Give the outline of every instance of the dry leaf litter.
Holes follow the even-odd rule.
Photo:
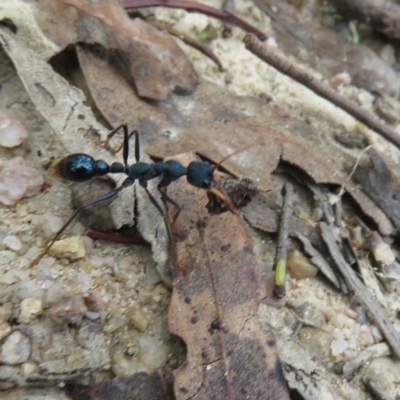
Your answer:
[[[86,229],[77,221],[65,234],[73,240],[71,253],[78,247],[81,253],[71,258],[47,256],[32,270],[27,266],[42,250],[43,240],[50,240],[72,213],[70,202],[71,185],[57,181],[46,174],[44,166],[51,158],[65,156],[65,151],[32,105],[10,61],[2,51],[0,57],[1,94],[0,99],[0,266],[0,390],[26,384],[26,377],[38,377],[50,385],[65,381],[70,374],[84,375],[87,371],[93,371],[91,378],[100,381],[117,376],[127,376],[140,371],[152,372],[165,365],[174,370],[184,358],[182,347],[167,331],[167,314],[170,292],[160,281],[148,246],[95,242],[82,235]],[[298,343],[308,359],[315,359],[329,371],[333,371],[335,363],[348,361],[365,349],[383,341],[380,331],[361,313],[351,309],[347,297],[340,294],[318,276],[304,279],[289,278],[284,308],[263,303],[258,313],[263,325],[270,324],[283,345],[290,340],[299,317],[294,311],[308,304],[301,317],[306,322],[298,333]],[[307,115],[311,124],[318,129],[328,130],[326,121],[339,119],[347,132],[363,130],[377,149],[385,153],[398,173],[399,151],[375,134],[361,127],[353,118],[260,61],[245,50],[242,42],[243,32],[234,28],[232,39],[217,38],[210,44],[227,70],[221,74],[213,63],[195,50],[180,43],[203,78],[227,87],[238,95],[270,96],[274,102],[300,116]],[[220,32],[223,24],[207,17],[178,10],[157,8],[145,11],[173,24],[175,28],[193,35],[205,30],[210,25]],[[392,396],[399,395],[400,364],[388,357],[380,357],[367,365],[364,374],[377,378]],[[237,0],[237,14],[273,37],[267,18],[252,3]],[[342,399],[368,399],[358,382],[348,383],[341,376],[331,373],[330,382]],[[255,242],[255,250],[267,275],[271,271],[276,243],[266,235]],[[354,95],[364,107],[372,108],[374,98],[370,93],[347,86],[339,86],[340,90]],[[44,394],[56,399],[67,398],[58,388],[28,389],[30,399],[43,398]],[[396,310],[400,307],[397,292],[383,297],[396,328],[400,331],[400,324],[396,317]],[[44,192],[40,191],[44,180],[52,185]],[[307,258],[292,256],[307,264]],[[0,391],[0,399],[8,394]],[[275,46],[274,40],[270,38],[270,45]],[[221,4],[206,2],[216,7]]]

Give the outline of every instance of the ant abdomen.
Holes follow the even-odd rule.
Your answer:
[[[82,153],[75,153],[61,159],[53,165],[51,174],[60,178],[75,182],[83,182],[88,181],[97,176],[102,176],[107,174],[110,170],[108,164],[102,160],[96,160],[89,155]]]

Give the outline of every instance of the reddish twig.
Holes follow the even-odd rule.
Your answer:
[[[128,10],[146,7],[161,6],[172,8],[180,8],[190,12],[192,11],[201,13],[218,19],[225,23],[233,25],[238,27],[249,33],[253,34],[261,40],[265,40],[267,36],[256,28],[225,10],[218,9],[195,2],[184,0],[124,0],[123,3],[124,8]]]
[[[283,73],[307,87],[311,90],[330,101],[340,108],[341,108],[373,130],[379,133],[390,142],[400,148],[400,135],[391,128],[382,122],[374,115],[343,96],[328,86],[314,78],[312,75],[295,66],[266,45],[257,40],[253,35],[247,35],[244,39],[245,44],[247,49],[264,61]]]

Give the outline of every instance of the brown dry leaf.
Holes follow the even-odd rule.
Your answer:
[[[117,64],[122,65],[127,69],[139,96],[157,100],[166,99],[172,91],[190,92],[194,90],[198,82],[198,77],[190,61],[167,32],[158,30],[140,19],[131,20],[118,0],[105,0],[101,2],[92,2],[88,0],[31,0],[30,19],[34,18],[41,32],[35,31],[35,37],[42,35],[41,39],[46,49],[44,55],[49,56],[49,47],[60,51],[69,45],[77,43],[100,44],[105,47],[113,50],[113,56]],[[8,17],[18,26],[24,24],[15,18],[11,4],[6,10],[2,12],[4,17]],[[13,7],[21,7],[18,1]],[[35,46],[40,48],[40,43]]]
[[[255,0],[256,4],[271,18],[272,26],[275,32],[278,44],[282,50],[315,68],[327,77],[331,77],[339,73],[346,72],[350,75],[354,84],[370,91],[388,95],[392,97],[398,97],[400,90],[400,79],[396,71],[374,52],[366,46],[349,42],[348,37],[343,34],[334,33],[332,29],[316,26],[311,20],[304,16],[293,6],[286,1],[276,0]]]
[[[144,102],[126,84],[123,77],[115,72],[110,66],[107,56],[102,58],[90,51],[78,49],[79,60],[95,102],[107,120],[114,126],[124,120],[140,131],[142,148],[150,153],[168,156],[190,151],[197,151],[217,161],[239,149],[244,150],[230,158],[223,164],[256,181],[263,190],[271,189],[270,175],[281,160],[296,166],[305,171],[318,183],[330,183],[341,185],[347,180],[350,171],[344,167],[355,165],[356,158],[341,150],[330,136],[318,132],[305,122],[283,116],[281,110],[252,97],[237,97],[227,90],[206,82],[201,83],[195,93],[189,96],[172,95],[169,100],[152,103]],[[362,190],[350,182],[346,185],[363,211],[375,221],[383,234],[390,234],[393,228],[387,217]]]
[[[173,226],[174,243],[173,292],[169,312],[169,327],[171,332],[181,337],[187,345],[187,358],[184,364],[174,372],[174,391],[177,399],[289,399],[286,383],[283,377],[280,362],[276,353],[276,342],[271,333],[265,331],[260,327],[257,314],[260,301],[266,296],[261,274],[243,220],[229,212],[217,215],[210,215],[205,207],[208,198],[205,192],[187,184],[183,178],[168,188],[168,195],[177,200],[183,208],[180,216]],[[192,154],[184,154],[174,158],[186,165],[194,159]]]

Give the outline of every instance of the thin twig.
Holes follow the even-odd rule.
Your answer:
[[[342,185],[338,195],[340,198],[344,193],[346,184],[349,182],[358,166],[362,155],[372,147],[372,145],[369,145],[360,152],[354,165],[352,170],[348,176],[345,181]]]
[[[253,34],[261,40],[265,40],[267,36],[256,28],[249,24],[243,20],[224,10],[217,9],[203,4],[185,0],[124,0],[123,3],[124,8],[128,10],[133,9],[157,6],[162,6],[172,8],[179,8],[184,9],[189,12],[193,11],[201,13],[218,19],[225,23],[229,23],[238,27],[249,33]]]
[[[286,266],[287,258],[287,251],[289,228],[290,219],[293,213],[293,187],[291,183],[286,183],[283,188],[283,192],[284,198],[278,236],[278,241],[277,250],[275,258],[275,285],[273,291],[274,296],[280,298],[285,297]]]
[[[154,20],[152,21],[147,21],[157,28],[167,30],[170,34],[178,37],[184,42],[190,46],[196,49],[211,59],[217,65],[220,72],[222,72],[224,69],[222,64],[218,58],[210,48],[210,47],[205,44],[199,42],[195,40],[186,34],[176,29],[165,23],[158,21]]]
[[[328,86],[316,79],[310,74],[294,65],[281,56],[275,51],[269,48],[267,44],[261,43],[257,38],[252,35],[246,35],[244,42],[247,49],[264,61],[283,73],[307,87],[311,90],[330,101],[337,106],[341,108],[373,130],[379,133],[389,141],[400,148],[400,135],[391,128],[382,122],[374,115],[343,96]]]

